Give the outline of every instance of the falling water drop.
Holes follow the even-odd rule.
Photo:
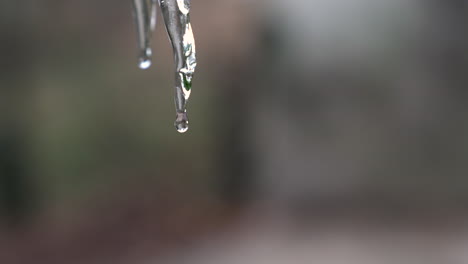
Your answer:
[[[152,63],[151,58],[152,51],[151,48],[147,48],[147,49],[144,53],[139,56],[139,68],[144,70],[149,68],[150,67]]]
[[[197,64],[196,59],[196,53],[195,42],[190,21],[190,0],[160,0],[160,5],[169,37],[172,44],[175,60],[175,104],[177,115],[175,123],[176,128],[179,132],[183,133],[188,130],[188,120],[186,112],[186,105],[191,93],[192,79]]]
[[[151,65],[151,59],[152,51],[150,47],[151,37],[151,33],[154,29],[156,24],[156,0],[133,0],[134,14],[135,19],[137,27],[138,42],[139,54],[139,67],[142,69],[148,69]]]

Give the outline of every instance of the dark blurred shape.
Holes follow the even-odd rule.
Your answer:
[[[4,218],[10,226],[16,226],[32,219],[32,211],[38,200],[34,191],[34,182],[30,174],[29,149],[29,137],[28,123],[30,119],[29,111],[34,90],[31,87],[31,73],[33,58],[29,41],[31,29],[28,28],[29,22],[24,16],[28,9],[27,7],[28,1],[13,2],[5,5],[0,12],[0,31],[2,35],[0,43],[0,158],[0,219]]]
[[[10,131],[11,134],[0,133],[0,199],[2,215],[6,217],[7,222],[11,225],[19,225],[30,217],[31,211],[35,202],[35,195],[33,194],[31,177],[28,177],[26,168],[28,167],[25,159],[26,155],[21,151],[25,149],[23,145],[24,139],[18,131]]]
[[[242,80],[249,75],[249,72],[245,71],[243,67],[236,68],[234,65],[228,72],[233,73],[226,78],[231,77],[225,90],[223,90],[219,107],[223,109],[223,115],[216,124],[219,130],[217,150],[219,154],[218,157],[218,172],[216,179],[216,188],[220,198],[232,206],[239,207],[245,206],[253,197],[253,193],[254,176],[252,170],[253,154],[249,145],[249,119],[247,118],[249,109],[247,108],[249,99],[248,94],[242,91],[243,84]]]

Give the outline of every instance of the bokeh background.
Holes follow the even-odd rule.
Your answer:
[[[173,56],[161,19],[154,37],[154,63],[150,71],[138,70],[136,40],[130,1],[88,1],[26,0],[0,2],[0,264],[151,263],[166,264],[311,263],[330,264],[353,263],[468,264],[468,18],[467,0],[288,0],[192,0],[192,22],[196,37],[199,62],[189,105],[191,131],[180,136],[173,127]]]

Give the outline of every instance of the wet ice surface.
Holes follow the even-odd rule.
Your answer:
[[[188,122],[186,106],[191,93],[192,79],[197,64],[195,42],[190,19],[190,0],[160,0],[159,3],[166,27],[173,49],[175,60],[175,104],[177,116],[174,124],[178,132],[185,133],[188,129]],[[151,34],[156,24],[156,0],[133,0],[135,13],[135,20],[137,25],[139,49],[139,67],[142,69],[148,69],[152,64],[151,59],[152,51],[150,45]]]

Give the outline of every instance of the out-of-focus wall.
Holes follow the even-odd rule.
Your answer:
[[[468,174],[466,136],[466,103],[467,67],[466,4],[462,1],[345,1],[274,1],[265,5],[270,19],[265,25],[265,31],[272,36],[258,46],[258,51],[264,47],[257,72],[264,72],[252,86],[260,90],[251,101],[255,149],[260,168],[259,185],[268,201],[313,202],[319,197],[340,201],[378,204],[384,202],[430,206],[441,202],[457,203],[462,196],[466,201],[464,175]]]

